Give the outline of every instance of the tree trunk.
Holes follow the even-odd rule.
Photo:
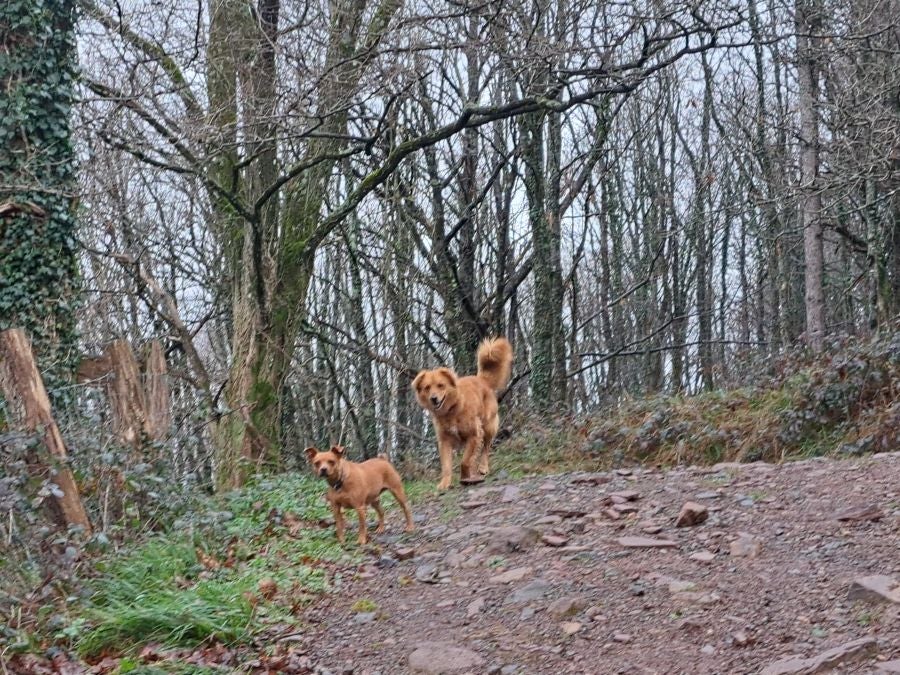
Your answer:
[[[69,121],[75,75],[75,0],[25,0],[13,3],[0,3],[0,180],[0,330],[23,327],[30,336],[54,406],[61,406],[70,398],[71,390],[64,387],[69,381],[77,359],[76,330],[79,275],[74,202],[76,164],[70,136]]]
[[[225,395],[228,409],[216,426],[217,486],[226,488],[241,485],[250,472],[279,465],[281,445],[281,393],[302,323],[306,320],[306,297],[313,271],[316,250],[323,234],[320,230],[320,212],[338,153],[347,144],[347,101],[359,83],[363,70],[389,21],[400,6],[399,0],[384,0],[372,13],[367,27],[362,25],[367,3],[357,0],[331,3],[331,22],[318,98],[318,113],[322,121],[318,134],[308,140],[302,163],[310,166],[288,185],[278,217],[274,210],[279,198],[271,195],[262,208],[238,224],[232,223],[236,268],[231,271],[233,320],[231,365]],[[279,0],[259,0],[258,23],[251,30],[250,68],[237,71],[248,97],[244,114],[249,146],[260,153],[258,161],[248,168],[250,204],[262,197],[257,191],[272,182],[276,128],[266,123],[276,108],[274,43],[278,34]],[[229,38],[224,29],[219,38]],[[218,51],[229,54],[222,45]],[[366,39],[358,45],[362,33]]]
[[[67,465],[67,452],[58,427],[51,413],[50,403],[41,377],[35,362],[30,343],[22,329],[10,329],[0,333],[0,389],[11,411],[11,417],[30,433],[42,434],[47,456],[34,458],[33,463],[37,472],[59,488],[52,492],[50,504],[51,515],[57,524],[64,527],[72,525],[82,527],[89,535],[91,527],[87,514],[81,502],[73,474]]]
[[[814,49],[814,34],[821,18],[814,0],[797,0],[795,8],[796,40],[798,80],[798,102],[800,121],[800,220],[804,234],[806,334],[808,345],[815,352],[822,351],[826,331],[825,322],[823,228],[821,219],[822,201],[818,181],[819,159],[819,138],[817,105],[818,97],[818,69]]]
[[[360,266],[360,223],[356,217],[351,216],[346,226],[349,231],[345,238],[349,259],[350,285],[350,296],[348,300],[349,322],[353,331],[353,338],[358,348],[353,355],[355,372],[359,389],[356,398],[355,408],[357,424],[357,435],[364,458],[368,459],[377,455],[379,450],[375,387],[372,371],[372,362],[365,349],[368,342],[363,294],[363,281]]]
[[[554,255],[553,229],[546,210],[546,188],[544,154],[544,113],[530,113],[523,116],[521,123],[525,190],[528,202],[528,216],[532,234],[534,266],[533,343],[530,378],[533,402],[539,411],[550,411],[554,404],[554,368],[553,345],[555,329],[554,322],[560,320],[554,313],[556,283],[554,279]]]

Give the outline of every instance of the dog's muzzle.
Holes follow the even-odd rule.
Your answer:
[[[442,406],[444,402],[444,399],[439,399],[436,397],[431,397],[431,402],[435,410],[439,410]]]
[[[327,475],[327,470],[326,468],[322,468],[319,472],[320,477],[326,477]]]

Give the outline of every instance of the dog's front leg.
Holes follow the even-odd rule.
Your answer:
[[[368,539],[367,533],[366,516],[366,506],[364,503],[362,506],[358,506],[356,509],[358,515],[359,525],[358,545],[362,546],[366,544]]]
[[[438,445],[441,467],[441,479],[437,487],[440,492],[449,489],[452,478],[453,440],[442,434],[438,438]]]
[[[332,508],[336,527],[336,535],[339,542],[343,544],[345,537],[345,523],[342,510],[339,506],[332,504]]]

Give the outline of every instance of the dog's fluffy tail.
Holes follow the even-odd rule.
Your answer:
[[[478,348],[477,356],[478,368],[478,376],[486,381],[489,386],[495,391],[499,391],[505,387],[510,379],[513,354],[511,345],[505,337],[485,339]]]

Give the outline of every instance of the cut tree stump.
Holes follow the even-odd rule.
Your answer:
[[[150,342],[145,353],[143,374],[130,344],[126,340],[118,339],[109,344],[101,356],[83,358],[77,370],[78,382],[85,384],[102,384],[105,389],[117,438],[124,445],[129,445],[137,449],[146,441],[157,441],[165,438],[169,431],[171,420],[167,365],[162,347],[156,339]]]
[[[162,347],[158,340],[153,340],[149,346],[144,371],[144,397],[145,403],[144,430],[148,440],[155,441],[165,438],[169,431],[171,423],[170,404],[170,392],[168,382],[167,365]]]
[[[50,505],[53,518],[60,526],[79,525],[89,534],[91,525],[80,498],[74,478],[66,463],[67,452],[58,427],[51,413],[49,401],[44,384],[36,366],[30,343],[23,330],[17,328],[0,332],[0,389],[8,405],[12,420],[28,432],[43,435],[43,442],[49,453],[51,461],[39,468],[47,470],[53,483],[58,486],[59,492],[53,495]]]

